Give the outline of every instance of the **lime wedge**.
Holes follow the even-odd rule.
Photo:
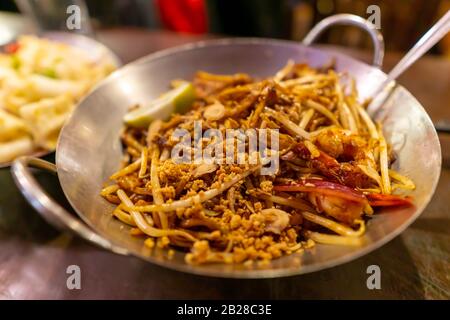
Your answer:
[[[124,121],[127,125],[140,128],[148,126],[155,119],[167,120],[172,113],[185,113],[194,101],[195,99],[195,90],[193,86],[190,82],[183,82],[175,88],[167,92],[160,97],[154,100],[149,103],[131,111],[124,116]]]

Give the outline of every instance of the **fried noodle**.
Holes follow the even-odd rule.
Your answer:
[[[131,233],[146,237],[145,245],[151,248],[172,246],[189,250],[185,260],[192,264],[215,263],[244,263],[263,262],[306,249],[317,243],[357,246],[363,243],[367,223],[376,207],[403,205],[412,205],[411,198],[393,195],[393,190],[414,190],[414,184],[409,178],[390,169],[394,156],[383,134],[381,125],[373,121],[359,102],[354,83],[349,87],[343,84],[343,76],[331,68],[317,69],[291,61],[273,76],[265,79],[254,79],[245,74],[216,75],[201,71],[196,74],[192,82],[196,92],[196,99],[187,113],[173,115],[166,121],[155,120],[148,128],[125,127],[122,135],[125,157],[124,166],[110,177],[108,184],[100,194],[116,206],[112,215],[132,228]],[[169,155],[178,141],[171,136],[178,127],[194,135],[195,121],[202,121],[203,131],[211,128],[220,130],[225,135],[226,129],[279,129],[279,168],[273,175],[259,175],[264,164],[236,163],[176,163]],[[193,141],[191,151],[207,147],[214,139],[204,139],[197,146]],[[243,160],[253,157],[246,148]],[[229,142],[224,140],[220,149]]]

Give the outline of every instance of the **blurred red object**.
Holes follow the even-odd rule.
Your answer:
[[[5,47],[4,51],[8,54],[13,54],[18,51],[19,47],[19,44],[15,42],[13,43],[7,44]]]
[[[157,0],[157,4],[162,22],[168,29],[179,32],[202,34],[207,32],[207,22],[206,9],[204,0]]]

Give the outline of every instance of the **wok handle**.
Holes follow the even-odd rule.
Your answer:
[[[127,250],[116,246],[112,244],[107,240],[96,233],[78,218],[71,214],[48,195],[42,188],[33,175],[29,168],[31,167],[41,169],[56,174],[56,167],[54,164],[35,157],[25,156],[19,158],[14,161],[11,167],[11,172],[14,180],[20,191],[33,208],[38,211],[47,222],[59,229],[69,231],[102,248],[120,254],[128,254]]]
[[[376,28],[374,24],[363,18],[359,16],[351,14],[337,14],[326,18],[322,20],[312,28],[303,40],[303,44],[308,46],[312,44],[322,33],[324,31],[330,27],[336,25],[340,25],[355,26],[366,31],[370,36],[373,43],[374,50],[373,65],[380,69],[383,63],[384,53],[384,40],[382,35]]]

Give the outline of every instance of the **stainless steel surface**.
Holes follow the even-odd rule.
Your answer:
[[[87,53],[90,59],[95,63],[106,59],[112,62],[116,67],[120,67],[122,64],[119,58],[111,50],[101,43],[93,39],[83,35],[71,33],[53,31],[55,32],[45,32],[39,35],[40,37],[59,42],[64,43],[73,47],[81,50]],[[54,152],[54,150],[39,150],[30,155],[36,157],[41,157]],[[0,162],[0,168],[7,167],[11,166],[11,162]]]
[[[178,252],[173,259],[167,259],[165,251],[157,249],[152,251],[143,246],[142,239],[130,237],[128,227],[111,217],[112,206],[99,196],[103,181],[118,168],[121,157],[119,138],[123,115],[131,104],[152,99],[164,91],[172,78],[189,78],[199,69],[220,73],[246,72],[257,77],[271,75],[290,59],[307,62],[313,66],[320,66],[335,58],[337,71],[346,71],[356,78],[361,99],[370,97],[370,88],[386,79],[386,74],[375,68],[338,53],[327,52],[286,41],[255,39],[225,39],[188,45],[156,53],[127,66],[118,71],[100,85],[82,102],[62,132],[57,148],[56,159],[59,180],[67,198],[82,219],[100,235],[119,247],[125,248],[132,254],[154,263],[174,269],[208,276],[246,278],[277,277],[311,272],[334,266],[354,259],[379,247],[396,236],[418,217],[431,198],[439,177],[441,165],[441,154],[438,138],[429,117],[412,95],[402,87],[398,87],[388,101],[383,113],[378,115],[378,120],[383,122],[386,134],[397,155],[394,168],[411,177],[418,185],[412,195],[415,200],[415,207],[384,211],[374,217],[369,223],[364,245],[359,248],[320,245],[302,255],[291,255],[274,261],[268,266],[247,268],[241,265],[225,265],[191,266],[184,263],[183,254]]]
[[[351,14],[338,14],[326,18],[321,21],[311,29],[307,35],[303,40],[303,44],[308,46],[312,44],[322,33],[324,31],[330,27],[336,25],[348,25],[355,26],[364,30],[370,35],[374,48],[373,66],[381,68],[383,62],[384,54],[384,40],[381,34],[372,23],[364,19],[359,16]]]
[[[56,166],[50,162],[37,158],[28,156],[24,156],[16,160],[11,168],[16,185],[20,188],[21,192],[34,208],[43,216],[45,220],[58,229],[65,231],[70,231],[90,242],[104,249],[120,254],[126,254],[126,250],[116,247],[93,231],[78,219],[67,211],[44,192],[33,176],[28,167],[33,168],[37,168],[45,170],[55,174],[57,173]]]
[[[443,38],[450,30],[450,9],[444,16],[440,18],[438,22],[423,35],[419,40],[398,63],[389,73],[386,80],[383,81],[382,84],[377,87],[373,95],[374,99],[368,107],[369,114],[374,114],[383,103],[384,99],[383,97],[377,98],[380,93],[385,97],[393,87],[395,84],[394,80],[396,80],[399,76]]]

